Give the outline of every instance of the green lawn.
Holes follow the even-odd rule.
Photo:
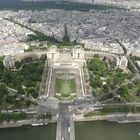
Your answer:
[[[60,78],[56,78],[56,93],[65,98],[70,97],[73,92],[75,95],[76,91],[76,82],[74,78],[68,79]]]

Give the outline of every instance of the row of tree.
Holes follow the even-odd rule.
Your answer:
[[[27,114],[22,112],[23,113],[0,113],[0,122],[7,121],[15,121],[28,119],[26,118],[28,117]]]

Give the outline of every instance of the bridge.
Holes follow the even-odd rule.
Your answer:
[[[56,136],[56,140],[75,140],[75,134],[74,121],[73,117],[70,111],[69,110],[69,105],[66,103],[61,103],[59,107],[60,107],[59,115],[57,123],[57,129]]]

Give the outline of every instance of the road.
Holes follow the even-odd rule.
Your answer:
[[[128,60],[133,66],[136,72],[135,76],[132,80],[132,81],[136,79],[140,79],[140,71],[139,70],[133,62],[129,56],[127,56]]]
[[[59,125],[61,125],[57,128],[60,130],[56,132],[58,133],[61,133],[60,137],[56,139],[59,140],[70,140],[70,131],[68,130],[70,126],[70,118],[69,105],[64,103],[60,103],[59,108],[60,108],[59,111],[59,116],[58,121],[60,121]],[[59,128],[60,127],[62,128]]]
[[[40,86],[39,92],[39,96],[43,95],[45,91],[46,87],[46,83],[48,78],[48,61],[46,58],[44,69],[42,76],[42,80]]]
[[[118,40],[116,38],[116,40],[120,45],[124,51],[124,55],[126,56],[128,60],[131,64],[131,66],[132,64],[136,72],[135,77],[134,76],[133,80],[138,79],[140,79],[140,72],[138,68],[136,66],[131,59],[129,55],[127,55],[127,50],[125,46]]]

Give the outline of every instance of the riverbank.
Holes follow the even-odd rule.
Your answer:
[[[54,118],[50,121],[46,120],[48,119],[44,120],[38,120],[34,119],[30,120],[21,120],[14,122],[16,121],[12,121],[6,122],[7,121],[0,123],[0,128],[9,128],[20,127],[28,125],[32,126],[32,124],[43,124],[47,125],[49,123],[56,123],[57,119],[56,121],[56,118]]]
[[[129,113],[127,114],[124,113],[120,114],[116,114],[102,115],[98,115],[90,117],[78,116],[75,117],[75,121],[96,121],[105,120],[110,122],[125,123],[136,122],[140,122],[140,114],[135,114]]]
[[[99,115],[90,117],[86,117],[79,115],[74,118],[75,123],[76,122],[89,121],[103,121],[103,120],[111,122],[123,123],[127,123],[140,122],[140,114],[133,114],[129,113],[127,114],[121,113],[123,114],[117,114],[103,115]],[[42,120],[23,120],[14,122],[14,121],[0,123],[0,128],[9,128],[20,127],[33,124],[39,124],[43,123],[46,124],[51,123],[55,123],[57,122],[57,118],[55,116],[51,121],[45,120],[46,121]]]
[[[0,1],[0,10],[12,10],[16,11],[21,10],[40,10],[53,9],[57,9],[72,10],[83,11],[96,10],[100,10],[117,9],[123,9],[117,6],[111,5],[106,5],[100,4],[102,3],[92,5],[87,3],[86,4],[84,3],[67,2],[48,1],[44,1],[40,2],[38,1],[34,2],[30,1],[32,2],[26,2],[18,0],[3,0],[5,1]]]

